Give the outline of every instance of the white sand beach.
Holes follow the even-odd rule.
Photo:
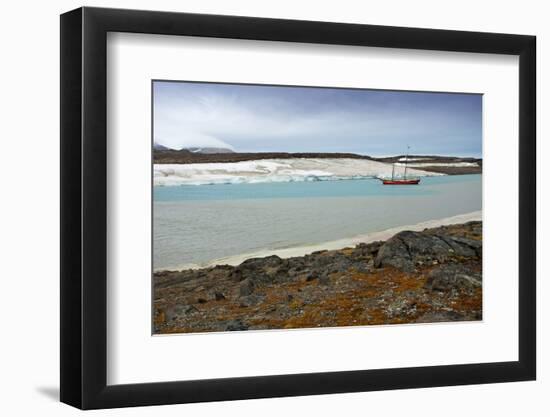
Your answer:
[[[273,250],[267,250],[254,252],[216,259],[205,264],[193,264],[183,265],[176,269],[193,269],[204,268],[217,265],[229,265],[236,266],[248,259],[276,255],[282,258],[287,258],[306,255],[316,251],[325,250],[336,250],[354,246],[360,243],[368,243],[376,241],[383,241],[404,230],[417,231],[421,231],[425,229],[447,225],[464,223],[470,221],[477,221],[482,220],[482,211],[476,211],[450,217],[422,222],[412,225],[408,225],[396,227],[380,231],[322,243],[311,245],[288,248]]]

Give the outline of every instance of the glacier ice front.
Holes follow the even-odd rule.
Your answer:
[[[271,159],[223,163],[169,164],[154,164],[154,186],[201,185],[216,184],[279,182],[304,181],[314,181],[369,178],[389,176],[392,172],[392,165],[366,159],[340,158],[295,158],[291,159]],[[407,170],[412,175],[423,176],[442,175],[416,169]]]

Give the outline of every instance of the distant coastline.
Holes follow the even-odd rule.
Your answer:
[[[379,162],[387,164],[401,163],[406,155],[399,155],[388,157],[375,157],[351,153],[313,153],[309,152],[299,153],[277,152],[252,152],[248,153],[238,152],[211,152],[207,150],[202,152],[188,149],[175,150],[164,148],[153,148],[153,164],[186,164],[209,163],[229,163],[249,161],[257,161],[269,159],[353,159]],[[451,175],[474,174],[482,174],[482,158],[427,155],[410,155],[410,165],[413,169],[417,163],[422,163],[422,171]]]

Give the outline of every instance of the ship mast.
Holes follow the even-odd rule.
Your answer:
[[[406,179],[407,170],[407,166],[409,151],[410,148],[408,144],[407,146],[407,151],[405,159],[405,166],[404,175],[404,179]]]

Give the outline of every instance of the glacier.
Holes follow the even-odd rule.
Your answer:
[[[223,163],[166,164],[155,164],[153,170],[153,186],[203,185],[216,184],[260,183],[271,182],[314,181],[354,179],[390,177],[392,173],[392,164],[364,159],[342,158],[293,158],[289,159],[270,159]],[[415,176],[430,176],[445,175],[416,169],[408,168],[408,175]],[[395,176],[403,175],[403,168],[395,166]]]

